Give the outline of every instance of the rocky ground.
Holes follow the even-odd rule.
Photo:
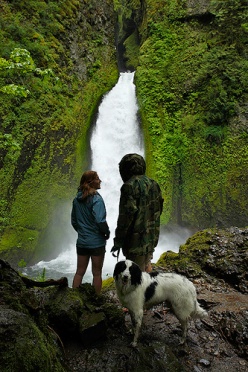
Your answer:
[[[212,286],[207,283],[195,283],[198,289],[198,298],[201,305],[209,311],[209,318],[190,322],[187,340],[187,344],[183,346],[179,345],[179,339],[181,332],[179,322],[167,307],[159,306],[146,312],[144,316],[142,330],[139,343],[136,349],[130,347],[132,336],[130,332],[131,323],[129,314],[124,312],[125,322],[125,327],[117,330],[110,330],[106,339],[88,348],[84,348],[78,344],[70,343],[66,348],[66,357],[69,371],[114,371],[113,367],[118,366],[116,370],[120,372],[157,371],[178,371],[199,372],[203,371],[220,372],[228,371],[243,372],[248,371],[248,362],[244,355],[246,347],[247,356],[247,345],[236,345],[239,341],[235,339],[235,328],[240,320],[239,326],[247,330],[247,326],[244,322],[243,315],[246,311],[246,321],[248,317],[248,300],[247,295],[241,294],[225,286],[225,293],[222,293],[223,286]],[[112,300],[116,298],[113,291]],[[117,298],[116,302],[119,307]]]
[[[38,282],[22,276],[6,262],[0,259],[0,372],[20,371],[27,372],[70,372],[74,371],[81,372],[105,371],[110,372],[147,372],[153,371],[178,372],[176,371],[197,372],[209,371],[214,372],[246,372],[248,368],[248,229],[231,228],[224,230],[204,230],[193,235],[180,248],[179,253],[165,252],[153,268],[157,271],[177,272],[189,278],[196,286],[199,302],[208,312],[209,316],[202,320],[190,321],[186,345],[179,345],[181,330],[178,321],[164,303],[146,312],[137,348],[129,347],[132,340],[130,318],[128,312],[124,312],[116,295],[113,278],[109,278],[104,284],[103,293],[96,297],[93,287],[87,282],[77,289],[68,288],[67,278]]]

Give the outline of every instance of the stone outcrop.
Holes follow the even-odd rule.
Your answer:
[[[212,229],[207,229],[196,233],[187,240],[185,244],[181,246],[178,255],[172,252],[165,252],[159,259],[158,264],[164,266],[168,269],[182,273],[189,277],[197,277],[201,276],[212,281],[214,277],[217,280],[222,280],[232,286],[236,290],[242,293],[248,294],[248,279],[247,275],[248,263],[248,228],[242,228],[232,227],[224,230]]]
[[[30,288],[30,283],[24,278],[5,261],[0,259],[0,371],[18,370],[29,371],[65,371],[62,361],[64,357],[64,343],[74,340],[85,347],[89,346],[94,342],[103,338],[110,323],[116,326],[123,321],[120,315],[120,311],[113,304],[103,301],[103,298],[96,297],[91,284],[84,284],[78,289],[74,290],[65,286],[63,279],[61,285],[52,285],[42,289],[38,282],[36,287]]]
[[[186,4],[187,8],[187,11],[188,15],[193,16],[198,16],[206,14],[209,10],[210,2],[210,0],[187,0]]]

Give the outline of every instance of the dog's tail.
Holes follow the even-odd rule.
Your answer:
[[[204,318],[208,316],[208,315],[207,311],[202,308],[196,300],[195,307],[195,311],[193,315],[193,318]]]

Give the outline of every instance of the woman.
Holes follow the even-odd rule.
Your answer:
[[[106,221],[106,208],[102,197],[97,191],[100,187],[101,182],[96,171],[85,171],[82,176],[79,185],[77,196],[74,198],[71,215],[71,224],[78,234],[76,246],[77,250],[77,270],[73,280],[72,288],[77,288],[81,283],[84,275],[87,269],[90,258],[91,258],[92,263],[93,285],[97,294],[101,293],[102,283],[102,269],[104,260],[106,241],[109,237],[110,233],[108,225]]]

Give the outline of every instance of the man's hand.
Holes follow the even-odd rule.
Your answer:
[[[104,234],[106,240],[108,240],[110,236],[110,232]]]

